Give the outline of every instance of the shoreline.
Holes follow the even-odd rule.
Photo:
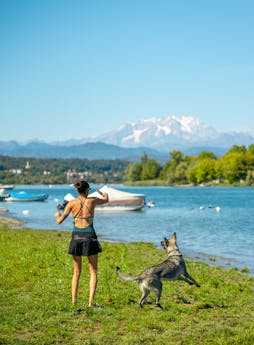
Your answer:
[[[193,262],[199,262],[207,265],[211,267],[220,267],[227,271],[230,270],[235,270],[241,274],[246,274],[251,277],[254,277],[254,270],[246,266],[242,266],[238,265],[236,260],[232,258],[224,257],[202,252],[198,252],[196,253],[192,251],[185,252],[181,251],[184,258],[189,260]],[[140,243],[135,241],[131,242],[123,240],[114,240],[109,238],[105,238],[103,235],[97,234],[100,241],[110,243],[126,243],[124,244],[133,243]],[[155,246],[156,249],[160,249],[161,247],[152,242],[143,242],[146,243],[150,243]],[[235,263],[236,265],[232,264]]]
[[[184,256],[192,261],[205,263],[211,266],[217,266],[221,267],[226,270],[231,269],[236,269],[240,273],[246,274],[252,277],[254,276],[252,270],[248,267],[243,267],[231,266],[229,262],[234,260],[227,258],[217,257],[213,255],[206,253],[185,253]],[[26,223],[17,218],[11,217],[8,216],[8,212],[4,212],[4,211],[0,209],[0,227],[19,228]],[[118,243],[119,241],[105,238],[103,236],[98,235],[101,241],[106,242]],[[28,228],[28,230],[36,231],[36,229]],[[49,229],[49,231],[59,231],[57,230]],[[125,241],[120,241],[122,243],[130,243]]]
[[[4,212],[0,210],[0,226],[7,226],[11,227],[11,228],[20,226],[24,224],[24,222],[16,218],[12,217],[8,217],[8,216],[7,212]]]

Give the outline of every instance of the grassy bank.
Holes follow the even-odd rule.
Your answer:
[[[138,273],[145,267],[165,259],[165,253],[146,243],[102,243],[104,252],[100,255],[99,268],[99,279],[96,302],[103,306],[103,310],[85,308],[88,298],[88,274],[85,261],[84,263],[77,308],[85,310],[82,314],[73,316],[70,301],[70,288],[72,272],[71,258],[67,253],[70,233],[51,231],[37,231],[22,229],[11,229],[1,225],[0,229],[1,301],[0,344],[65,344],[99,344],[185,344],[240,344],[254,344],[254,307],[253,302],[254,278],[237,272],[233,269],[228,271],[218,267],[211,267],[204,263],[197,263],[187,260],[188,271],[202,285],[199,289],[182,282],[163,282],[162,304],[165,308],[161,311],[152,309],[153,304],[147,304],[141,311],[137,303],[140,293],[136,282],[123,282],[115,275],[115,266],[119,265],[126,273]],[[154,302],[153,294],[149,301]]]

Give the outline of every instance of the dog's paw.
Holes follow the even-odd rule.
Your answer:
[[[150,307],[150,310],[163,310],[163,306],[162,308],[161,304],[157,304],[154,306]]]

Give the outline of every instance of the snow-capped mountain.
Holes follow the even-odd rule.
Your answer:
[[[177,117],[175,116],[165,116],[161,118],[155,117],[134,123],[127,123],[112,131],[96,137],[89,138],[89,141],[100,141],[109,144],[117,145],[123,147],[139,147],[141,146],[148,147],[162,151],[167,151],[174,149],[184,149],[207,146],[208,147],[221,147],[228,148],[234,145],[248,145],[254,142],[254,135],[243,133],[220,133],[213,128],[206,125],[196,118],[188,116]]]
[[[72,139],[65,141],[49,143],[34,141],[24,144],[13,141],[5,142],[0,142],[0,154],[21,157],[31,157],[76,158],[99,159],[117,159],[138,160],[145,151],[151,157],[155,157],[164,161],[170,151],[175,150],[180,150],[186,154],[197,154],[205,150],[214,152],[217,155],[221,155],[234,145],[245,145],[246,147],[254,143],[254,133],[233,132],[227,133],[220,133],[213,128],[206,125],[196,118],[188,116],[177,117],[175,116],[165,116],[161,118],[155,118],[155,117],[134,123],[127,123],[112,131],[95,137],[85,138],[80,140]]]

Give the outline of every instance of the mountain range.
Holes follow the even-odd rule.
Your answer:
[[[33,141],[26,144],[22,144],[15,141],[4,142],[0,140],[0,155],[4,155],[14,157],[53,158],[76,158],[94,160],[106,160],[119,159],[131,161],[139,161],[141,156],[146,152],[149,157],[157,158],[161,161],[165,161],[169,156],[161,152],[148,148],[143,147],[133,148],[123,148],[115,145],[107,144],[100,142],[92,142],[77,144],[73,145],[73,144],[66,145],[65,143],[59,142],[57,144],[51,143],[46,143],[38,141]]]
[[[124,159],[132,161],[140,159],[145,151],[150,158],[155,158],[162,161],[169,158],[169,152],[173,150],[179,150],[187,154],[196,154],[204,150],[211,151],[218,155],[221,155],[234,145],[243,145],[248,146],[254,143],[254,133],[233,132],[223,133],[217,131],[213,128],[206,125],[196,118],[188,116],[177,117],[175,116],[165,116],[161,118],[154,117],[134,123],[125,123],[116,129],[98,136],[91,137],[78,140],[74,139],[58,142],[47,143],[40,141],[32,141],[24,144],[14,141],[0,141],[0,154],[17,157],[54,158],[76,158],[99,159]]]
[[[220,148],[226,150],[233,145],[248,145],[254,142],[254,133],[231,132],[227,133],[221,133],[217,131],[212,127],[206,125],[196,118],[188,116],[177,117],[175,116],[165,116],[161,118],[155,117],[134,123],[127,123],[122,125],[117,129],[99,136],[85,139],[87,141],[100,141],[109,144],[117,145],[121,147],[137,147],[142,146],[152,148],[161,151],[168,152],[174,149],[186,151],[193,150],[194,148],[203,147]]]

